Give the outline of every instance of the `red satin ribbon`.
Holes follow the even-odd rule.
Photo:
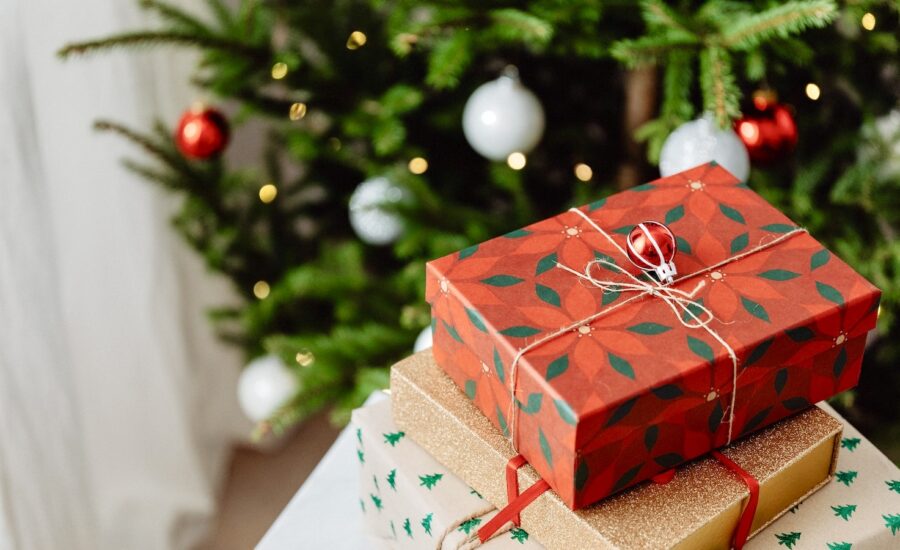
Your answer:
[[[477,531],[480,542],[484,543],[502,527],[509,522],[513,522],[517,527],[520,523],[520,512],[538,497],[549,489],[549,485],[545,480],[541,479],[519,495],[518,469],[527,464],[527,460],[520,454],[511,458],[507,463],[506,474],[508,504],[495,516]]]
[[[751,475],[728,457],[718,451],[712,451],[712,456],[729,469],[740,477],[750,492],[750,496],[746,506],[742,512],[736,529],[734,535],[732,543],[734,550],[741,550],[747,541],[758,504],[759,498],[759,482]]]
[[[506,468],[507,496],[508,504],[483,526],[477,532],[480,541],[484,543],[509,521],[520,526],[520,512],[538,497],[550,488],[543,478],[519,495],[518,469],[527,464],[527,460],[520,454],[509,459]],[[742,550],[748,538],[759,502],[759,482],[750,474],[729,458],[718,451],[712,451],[711,455],[727,468],[739,476],[749,490],[750,497],[746,506],[742,512],[732,540],[732,549]],[[651,478],[654,483],[665,484],[671,481],[675,474],[675,469],[669,469]]]

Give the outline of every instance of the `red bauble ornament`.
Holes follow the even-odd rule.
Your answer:
[[[772,163],[783,159],[793,151],[796,145],[798,138],[797,128],[791,108],[778,102],[774,93],[770,91],[757,91],[753,97],[752,108],[740,119],[735,124],[735,131],[745,145],[752,161],[762,164]]]
[[[652,220],[637,224],[630,232],[627,238],[627,251],[630,261],[643,270],[655,272],[660,282],[671,284],[677,272],[673,260],[677,249],[674,235],[666,225]]]
[[[193,108],[183,114],[176,129],[174,137],[177,148],[184,156],[195,159],[206,159],[220,154],[228,143],[229,135],[229,127],[226,118],[217,110],[200,106]]]

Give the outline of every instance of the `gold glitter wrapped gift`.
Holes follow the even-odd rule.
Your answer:
[[[749,491],[738,476],[709,456],[680,467],[669,484],[647,482],[582,510],[572,511],[551,491],[542,494],[521,513],[521,526],[549,549],[692,549],[728,549]],[[396,424],[421,446],[493,504],[501,508],[507,504],[505,466],[515,453],[509,442],[435,364],[429,349],[394,365],[391,375],[392,408]],[[839,421],[815,407],[736,442],[721,451],[760,482],[759,504],[750,532],[754,534],[828,482],[833,474],[842,427]],[[529,465],[519,470],[519,482],[522,492],[538,480],[537,474]]]

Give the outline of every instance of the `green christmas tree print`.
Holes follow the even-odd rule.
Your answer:
[[[395,540],[397,539],[395,527],[394,523],[391,519],[390,524],[393,539]]]
[[[405,436],[405,432],[399,431],[400,432],[385,433],[383,434],[385,442],[389,444],[393,447]]]
[[[527,532],[523,529],[517,527],[513,527],[510,532],[511,536],[511,539],[523,544],[527,541],[529,536]]]
[[[431,528],[433,516],[433,513],[430,513],[421,520],[421,524],[426,534],[430,536],[432,535]]]
[[[482,522],[482,518],[473,518],[463,522],[458,529],[458,531],[463,532],[467,535],[474,529]]]
[[[396,491],[396,474],[397,470],[396,469],[392,469],[386,477],[386,479],[388,483],[391,488],[392,489]]]
[[[356,431],[356,434],[359,444],[362,445],[362,432],[360,428],[359,427]]]
[[[843,484],[849,487],[853,482],[857,476],[859,472],[847,470],[849,471],[840,471],[836,472],[835,477],[838,482]]]
[[[841,447],[849,450],[847,451],[853,452],[862,440],[859,438],[843,438],[841,442]]]
[[[849,521],[851,516],[855,511],[858,505],[847,504],[849,505],[831,506],[832,510],[835,512],[835,516],[839,517],[845,520],[845,521]]]
[[[403,524],[403,528],[406,533],[407,533],[408,537],[413,538],[410,519],[406,518]]]
[[[373,474],[373,483],[375,487],[376,491],[380,493],[380,489],[378,483],[377,476]]]
[[[430,490],[435,486],[438,481],[442,479],[443,474],[439,473],[435,473],[435,474],[419,476],[420,482],[420,486],[423,486]]]
[[[888,487],[890,491],[893,491],[899,494],[900,494],[900,480],[891,480],[889,481],[885,481],[885,482]]]
[[[364,514],[366,510],[365,507],[365,503],[363,499],[359,499],[359,501],[361,508],[361,509]]]
[[[365,460],[363,451],[360,449],[357,450],[357,455],[360,463],[362,464],[365,463]]]
[[[781,533],[775,535],[778,541],[778,544],[785,546],[789,549],[792,549],[799,540],[801,536],[801,532],[790,532],[788,533]]]
[[[828,550],[851,550],[853,544],[846,542],[836,542],[832,543],[827,543]]]
[[[477,491],[475,489],[471,489],[469,494],[473,494],[478,497],[478,498],[483,500],[483,496]]]
[[[382,500],[382,499],[377,496],[373,494],[370,494],[370,497],[374,505],[378,511],[381,511],[383,507]]]
[[[900,527],[900,514],[892,514],[888,515],[883,515],[882,518],[886,521],[885,526],[891,530],[892,535],[896,535]]]

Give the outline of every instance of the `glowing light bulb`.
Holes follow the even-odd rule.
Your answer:
[[[303,367],[307,367],[311,365],[315,361],[315,357],[312,351],[304,349],[300,351],[296,354],[295,359],[298,364]]]
[[[355,50],[365,45],[367,41],[367,36],[363,32],[359,31],[353,31],[348,38],[346,43],[346,47],[351,50]]]
[[[306,115],[307,111],[307,104],[300,102],[296,102],[291,105],[289,112],[289,116],[290,120],[295,121],[302,119]]]
[[[253,287],[253,292],[256,297],[261,300],[266,298],[270,293],[270,288],[269,284],[265,281],[260,280],[255,283]]]
[[[283,79],[287,75],[288,71],[288,67],[286,63],[282,62],[276,62],[272,67],[271,71],[271,75],[273,79],[278,80]]]
[[[263,203],[267,204],[272,202],[276,198],[277,194],[277,187],[273,184],[270,183],[262,186],[259,191],[259,198]]]
[[[818,100],[821,94],[821,90],[820,90],[819,86],[814,83],[808,83],[806,86],[805,91],[808,98],[812,100]]]
[[[867,12],[862,16],[861,21],[862,26],[865,30],[870,31],[874,30],[876,23],[876,19],[875,15],[870,12]]]
[[[512,152],[507,158],[507,162],[508,166],[514,170],[519,170],[523,169],[526,165],[526,158],[524,154],[520,152]]]
[[[587,182],[591,179],[593,175],[593,171],[591,167],[584,163],[577,163],[574,168],[574,172],[577,179],[583,182]]]
[[[408,162],[408,168],[412,174],[422,174],[428,170],[428,164],[427,160],[421,157],[415,157]]]

